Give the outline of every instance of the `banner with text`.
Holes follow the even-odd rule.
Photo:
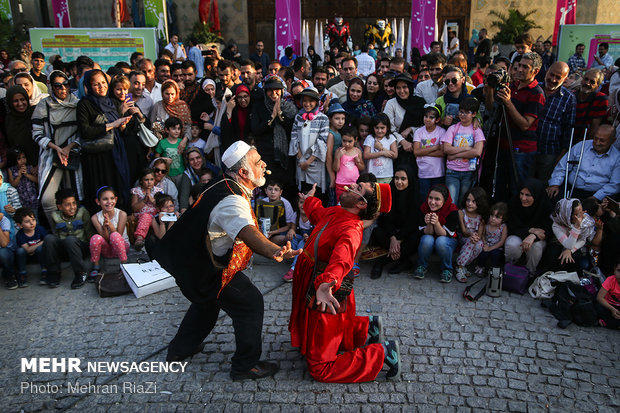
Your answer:
[[[300,45],[301,39],[301,7],[300,0],[276,0],[275,5],[276,12],[275,37],[276,43],[275,47],[277,60],[284,55],[284,51],[287,46],[292,46],[295,54],[301,55]]]
[[[437,25],[436,20],[436,0],[412,0],[411,19],[411,47],[420,49],[421,56],[430,52],[430,42],[437,40],[437,36],[436,29]]]
[[[577,0],[557,0],[556,16],[555,21],[552,43],[553,46],[557,46],[558,38],[558,34],[560,25],[567,25],[576,23],[576,14]]]

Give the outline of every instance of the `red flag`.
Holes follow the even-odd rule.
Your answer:
[[[555,21],[554,32],[552,42],[552,46],[557,46],[557,41],[559,30],[559,25],[570,24],[576,24],[576,14],[577,0],[557,0],[556,16]]]
[[[199,15],[200,21],[204,24],[211,23],[211,29],[214,31],[220,31],[220,23],[218,7],[217,0],[200,0],[199,5]]]
[[[122,23],[127,22],[131,20],[131,16],[127,5],[126,0],[114,0],[111,15],[114,22],[118,21],[117,20],[116,11],[116,5],[118,2],[119,14],[119,22]]]

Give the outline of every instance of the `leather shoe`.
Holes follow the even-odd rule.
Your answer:
[[[194,355],[203,351],[206,343],[203,342],[194,349],[191,353],[185,355],[181,355],[171,354],[169,351],[166,358],[167,363],[168,362],[177,362],[182,361]]]
[[[407,260],[398,260],[393,267],[388,270],[388,274],[398,274],[405,271],[409,270],[411,267],[411,263]]]
[[[279,366],[275,363],[264,361],[259,361],[256,366],[251,369],[247,371],[242,371],[242,372],[231,370],[230,377],[235,381],[239,380],[252,379],[259,379],[267,377],[272,376],[279,371]]]

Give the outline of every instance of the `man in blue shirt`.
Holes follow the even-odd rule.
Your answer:
[[[543,89],[546,99],[543,109],[540,115],[536,133],[538,138],[537,151],[535,156],[533,177],[545,181],[550,178],[554,167],[569,147],[571,129],[575,122],[576,98],[563,84],[569,73],[569,66],[563,62],[555,62],[548,69],[545,75],[544,83],[540,85]]]
[[[268,73],[268,67],[271,62],[270,57],[264,50],[264,42],[260,40],[256,42],[256,52],[249,56],[250,60],[260,63],[262,68],[262,77],[265,77]]]
[[[570,69],[570,73],[581,72],[586,68],[586,63],[584,57],[583,59],[583,54],[585,50],[585,46],[582,42],[576,45],[575,54],[570,57],[567,62]]]
[[[196,66],[196,78],[201,79],[204,75],[204,59],[201,50],[197,46],[199,41],[194,37],[190,37],[188,41],[189,48],[188,53],[188,59],[194,62]]]
[[[620,151],[613,146],[615,139],[615,130],[611,125],[603,124],[598,128],[593,139],[580,142],[573,146],[570,150],[560,161],[553,171],[547,190],[550,198],[554,198],[560,193],[560,187],[564,182],[567,165],[567,158],[570,154],[570,160],[578,161],[582,145],[585,145],[577,179],[573,190],[572,197],[582,199],[592,196],[601,201],[607,196],[614,198],[620,193]],[[569,187],[573,183],[577,167],[574,165],[570,167],[568,179]]]
[[[609,68],[613,65],[613,58],[608,54],[609,44],[605,42],[601,42],[598,47],[598,56],[594,54],[594,58],[596,63],[592,64],[592,68],[602,69],[601,70]]]

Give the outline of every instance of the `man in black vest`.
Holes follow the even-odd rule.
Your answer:
[[[265,163],[255,149],[242,141],[237,141],[224,152],[222,159],[229,173],[205,190],[191,208],[186,211],[161,241],[152,245],[149,251],[167,271],[173,275],[182,292],[192,303],[168,349],[167,361],[180,361],[201,351],[204,347],[203,341],[212,330],[222,309],[232,318],[237,348],[233,356],[230,375],[233,380],[256,379],[271,376],[280,369],[276,363],[260,361],[262,342],[262,327],[264,307],[262,294],[241,271],[245,269],[253,251],[278,261],[298,255],[302,250],[291,250],[290,242],[281,248],[267,240],[257,227],[250,203],[253,189],[264,185]]]

